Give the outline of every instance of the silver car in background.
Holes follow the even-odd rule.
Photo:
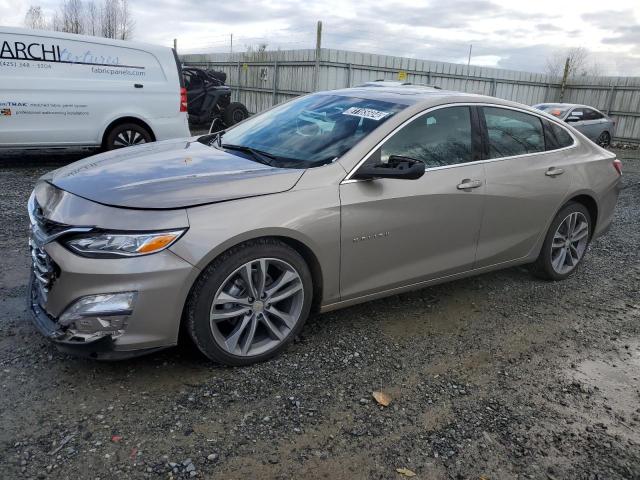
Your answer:
[[[615,122],[609,117],[595,108],[586,105],[562,103],[545,103],[534,105],[534,108],[545,112],[571,124],[571,126],[602,147],[609,147],[615,128]]]
[[[574,273],[593,239],[606,232],[612,221],[622,167],[614,154],[601,148],[559,119],[523,105],[494,98],[407,85],[375,86],[316,93],[291,100],[242,122],[227,131],[189,139],[165,141],[103,153],[50,172],[39,180],[30,199],[32,276],[28,297],[36,326],[62,350],[97,358],[122,358],[176,345],[181,328],[207,358],[233,366],[265,360],[282,351],[299,332],[311,312],[324,312],[413,289],[526,263],[538,277],[559,281]]]

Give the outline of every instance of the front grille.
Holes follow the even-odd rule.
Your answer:
[[[31,223],[31,234],[29,238],[29,246],[32,263],[32,267],[38,300],[42,306],[46,303],[48,294],[54,282],[58,275],[59,270],[56,264],[47,253],[44,248],[47,239],[68,229],[68,226],[50,220],[45,218],[40,207],[35,198],[31,198],[29,207]]]
[[[41,304],[46,302],[48,293],[57,276],[57,269],[55,264],[45,250],[37,245],[31,238],[29,241],[30,252],[32,260],[32,268],[37,288],[38,288],[39,298]]]

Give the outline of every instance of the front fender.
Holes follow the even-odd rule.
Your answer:
[[[249,240],[265,237],[280,237],[294,240],[304,245],[317,258],[322,274],[323,303],[330,303],[339,299],[340,229],[340,206],[337,185],[332,185],[314,189],[296,190],[270,195],[243,199],[190,208],[187,211],[190,227],[186,234],[171,248],[173,252],[199,269],[203,269],[223,252],[234,246]]]

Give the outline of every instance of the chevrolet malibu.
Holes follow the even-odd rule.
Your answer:
[[[407,85],[386,85],[317,93],[298,98],[244,121],[228,131],[188,139],[159,142],[96,155],[46,174],[39,180],[30,199],[32,273],[28,298],[37,328],[63,350],[102,359],[124,358],[176,345],[182,329],[202,353],[215,362],[243,366],[279,354],[300,331],[311,312],[324,312],[409,290],[525,263],[537,276],[559,281],[574,273],[592,241],[611,225],[622,167],[614,154],[601,148],[558,118],[519,104],[493,98]]]

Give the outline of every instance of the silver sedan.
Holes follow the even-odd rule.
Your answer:
[[[311,312],[324,312],[413,289],[517,265],[529,264],[535,276],[559,281],[573,274],[584,258],[591,241],[608,230],[617,200],[621,166],[615,155],[597,146],[569,125],[538,110],[499,99],[406,85],[389,85],[315,93],[281,104],[226,131],[195,138],[152,143],[99,154],[44,175],[30,198],[32,278],[28,297],[36,326],[62,350],[99,358],[122,358],[176,345],[181,329],[202,353],[216,362],[243,366],[275,356],[298,334]]]
[[[556,103],[535,104],[534,108],[541,110],[571,124],[574,128],[582,133],[591,140],[603,147],[609,147],[615,127],[615,122],[609,117],[595,108],[589,106],[577,104]]]

